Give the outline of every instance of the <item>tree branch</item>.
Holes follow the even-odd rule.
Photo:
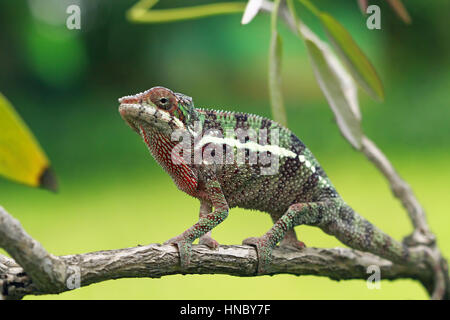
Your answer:
[[[41,244],[29,236],[23,229],[19,221],[15,219],[10,215],[0,206],[0,246],[6,249],[7,251],[17,262],[21,266],[26,270],[28,275],[32,278],[35,285],[44,291],[54,291],[60,289],[60,284],[65,278],[65,270],[64,266],[59,259],[50,254],[43,248]]]
[[[254,247],[240,245],[232,246],[221,246],[215,251],[204,246],[194,245],[189,268],[181,269],[178,251],[175,246],[154,244],[122,249],[63,256],[54,256],[50,254],[24,231],[19,222],[7,213],[4,209],[0,207],[0,244],[14,259],[0,255],[0,294],[5,299],[19,299],[26,295],[56,294],[90,284],[112,279],[142,277],[157,278],[168,275],[179,274],[225,274],[244,277],[256,276],[257,264],[257,256]],[[430,291],[433,287],[433,271],[425,264],[410,266],[397,265],[371,254],[349,249],[338,248],[330,249],[307,248],[301,251],[294,251],[278,248],[273,251],[274,259],[266,274],[283,274],[324,276],[336,280],[368,278],[367,268],[372,265],[379,266],[381,273],[381,279],[395,279],[406,278],[418,280]]]

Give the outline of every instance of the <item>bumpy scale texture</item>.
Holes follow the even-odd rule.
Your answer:
[[[237,207],[268,212],[275,224],[264,236],[245,239],[242,243],[256,246],[259,258],[258,273],[264,273],[271,260],[272,249],[278,244],[300,250],[305,246],[296,236],[293,226],[304,225],[317,226],[327,233],[333,235],[345,244],[353,248],[370,252],[398,263],[412,263],[420,259],[404,245],[391,238],[355,212],[339,195],[315,157],[296,135],[286,128],[269,119],[249,114],[195,108],[191,98],[162,87],[155,87],[142,93],[121,98],[119,110],[123,118],[144,140],[154,158],[172,178],[179,189],[200,200],[199,221],[180,235],[166,241],[178,245],[182,266],[188,266],[192,241],[199,238],[199,243],[215,248],[218,244],[211,236],[211,230],[226,218],[230,208]],[[188,132],[191,145],[187,156],[173,156],[173,149],[180,143],[171,136],[178,130]],[[230,130],[234,132],[251,132],[245,140],[227,135]],[[222,163],[215,161],[195,161],[195,151],[205,158],[222,159]],[[271,162],[262,163],[261,159],[278,160],[278,166],[267,175]],[[251,138],[265,137],[264,143]]]

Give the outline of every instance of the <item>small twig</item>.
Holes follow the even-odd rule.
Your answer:
[[[382,173],[388,181],[393,193],[402,203],[409,215],[414,227],[414,233],[411,239],[417,244],[432,244],[435,240],[434,236],[430,231],[426,219],[425,211],[424,210],[414,195],[409,185],[401,178],[385,155],[382,152],[370,139],[364,136],[362,140],[362,152]]]

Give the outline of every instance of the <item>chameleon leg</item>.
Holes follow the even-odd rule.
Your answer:
[[[186,267],[189,265],[191,252],[192,242],[196,239],[206,234],[223,221],[228,215],[229,208],[218,181],[210,178],[205,183],[205,190],[208,195],[212,205],[214,207],[214,211],[199,218],[198,222],[181,234],[165,242],[164,244],[174,244],[178,247],[180,256],[181,266]]]
[[[342,200],[338,198],[336,199],[330,199],[320,202],[293,204],[287,211],[274,225],[266,234],[258,238],[248,238],[242,243],[256,246],[258,253],[258,273],[264,273],[267,267],[271,262],[271,256],[272,250],[281,239],[283,239],[287,231],[295,226],[304,224],[319,227],[326,233],[333,235],[343,243],[352,248],[373,253],[374,254],[397,263],[406,264],[417,263],[424,260],[422,254],[409,249],[408,247],[392,238],[376,227],[358,214]]]
[[[296,231],[292,228],[292,229],[287,230],[284,236],[279,245],[280,247],[289,248],[287,249],[301,250],[306,247],[305,243],[297,239]],[[275,224],[280,217],[280,216],[273,215],[271,214],[272,220]]]
[[[211,237],[211,232],[213,231],[209,231],[199,238],[199,244],[208,246],[208,247],[212,249],[216,249],[219,245],[219,243]],[[204,201],[201,200],[200,210],[199,217],[201,218],[206,216],[210,213],[212,212],[212,206],[208,203]]]
[[[251,245],[256,247],[258,255],[258,273],[264,273],[272,259],[272,251],[276,244],[284,238],[287,232],[297,225],[305,224],[310,225],[320,225],[323,221],[323,212],[330,212],[329,203],[325,202],[313,202],[309,203],[298,203],[290,206],[284,215],[281,216],[267,233],[260,237],[256,237],[248,238],[243,241],[243,244]]]

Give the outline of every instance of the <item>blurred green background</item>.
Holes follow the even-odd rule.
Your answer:
[[[198,202],[177,190],[171,180],[150,156],[140,139],[122,120],[117,110],[119,98],[160,84],[193,97],[197,106],[243,111],[271,116],[267,88],[267,63],[270,25],[268,15],[260,15],[250,25],[240,26],[241,15],[231,15],[167,24],[132,24],[125,20],[125,12],[135,1],[40,0],[18,1],[0,2],[0,89],[14,105],[38,138],[51,159],[60,181],[60,193],[53,194],[0,180],[0,204],[21,221],[26,230],[52,253],[59,255],[128,247],[140,244],[159,243],[179,234],[197,220]],[[381,6],[382,30],[368,30],[356,1],[316,0],[317,6],[330,13],[347,28],[375,66],[385,86],[386,98],[384,103],[376,103],[361,91],[360,96],[364,130],[388,156],[400,173],[410,184],[427,212],[429,222],[445,255],[450,258],[450,219],[448,202],[450,174],[450,107],[450,50],[449,1],[410,1],[405,2],[414,22],[409,26],[403,24],[383,1],[370,1]],[[313,151],[346,201],[384,231],[400,239],[412,230],[407,214],[393,197],[386,182],[376,169],[360,154],[354,151],[339,133],[331,112],[315,80],[303,43],[282,24],[280,30],[284,40],[283,83],[289,126]],[[381,290],[369,290],[363,280],[335,282],[326,278],[284,275],[244,278],[221,275],[183,276],[177,275],[155,279],[124,279],[104,282],[59,295],[27,298],[96,299],[369,299],[424,299],[428,296],[419,283],[410,280],[382,281]],[[268,215],[234,208],[228,219],[215,229],[214,236],[222,244],[239,244],[245,237],[261,235],[272,225]],[[343,246],[338,241],[317,229],[303,226],[295,229],[308,246],[327,247]],[[72,3],[81,6],[81,30],[67,30],[66,25],[66,7]],[[320,36],[324,34],[316,21],[298,5],[299,14]],[[185,6],[185,1],[165,1],[159,7]],[[191,1],[195,4],[209,1]]]

